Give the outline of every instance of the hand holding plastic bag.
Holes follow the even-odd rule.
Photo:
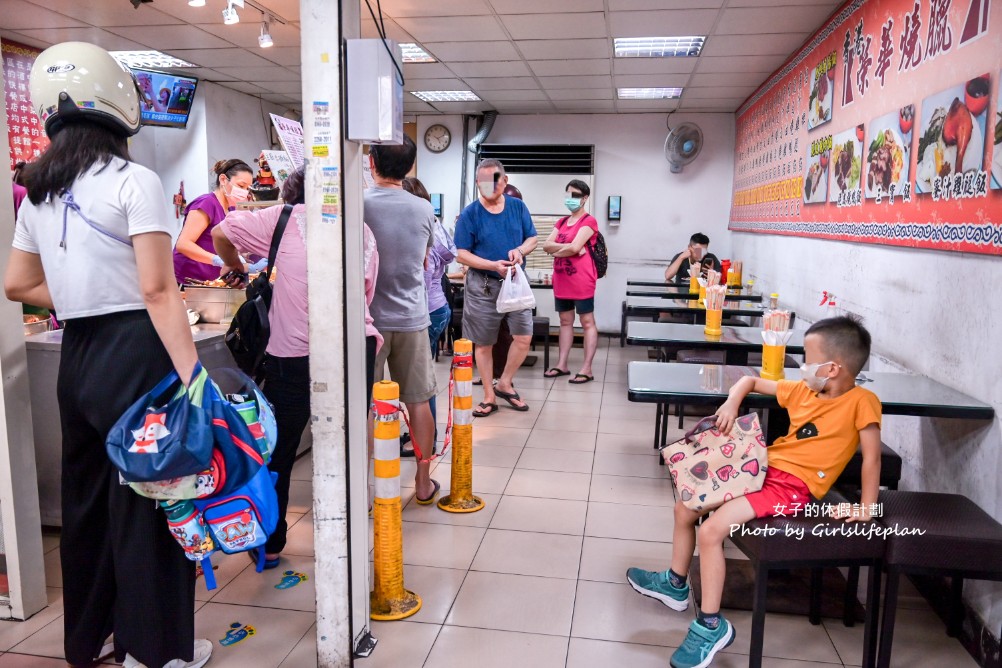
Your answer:
[[[516,264],[509,268],[502,284],[496,304],[496,308],[499,313],[506,313],[535,308],[536,304],[534,295],[526,277],[520,265]]]

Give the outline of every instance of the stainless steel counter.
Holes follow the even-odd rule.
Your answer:
[[[29,376],[41,516],[42,524],[48,526],[61,526],[61,431],[56,393],[56,387],[63,331],[57,330],[33,335],[25,338]],[[223,340],[227,325],[195,325],[192,330],[199,358],[207,370],[236,366]]]

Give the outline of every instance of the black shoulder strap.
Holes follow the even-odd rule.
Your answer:
[[[293,209],[293,205],[285,204],[274,231],[270,246],[266,275],[269,280],[271,276],[277,255],[277,251]]]

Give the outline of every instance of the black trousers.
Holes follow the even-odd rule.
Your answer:
[[[278,435],[276,447],[269,465],[270,470],[278,474],[276,489],[278,500],[279,519],[275,531],[266,544],[266,552],[270,554],[280,553],[286,545],[288,526],[286,519],[292,470],[302,435],[309,421],[310,413],[309,357],[281,358],[267,355],[264,362],[265,370],[264,394],[274,407]]]
[[[167,528],[166,518],[154,502],[119,484],[118,473],[106,455],[105,436],[125,410],[173,369],[169,358],[145,310],[65,321],[57,389],[62,431],[62,530],[60,554],[64,583],[64,647],[68,663],[87,666],[96,657],[109,633],[114,633],[116,657],[121,662],[126,651],[143,664],[158,667],[174,659],[191,660],[193,652],[195,564],[187,559]]]

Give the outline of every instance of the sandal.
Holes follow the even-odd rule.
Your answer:
[[[543,373],[544,377],[549,378],[555,378],[567,375],[571,375],[569,370],[562,370],[557,367],[554,367]]]
[[[270,570],[278,567],[280,563],[280,557],[269,559],[265,557],[263,568],[263,570]],[[257,566],[257,549],[253,549],[246,552],[253,564]]]
[[[522,400],[517,391],[514,391],[510,393],[503,391],[495,387],[495,394],[501,397],[515,410],[521,412],[525,412],[529,410],[529,406]],[[519,406],[514,401],[523,401],[523,405]]]
[[[594,376],[590,376],[582,373],[576,373],[574,378],[568,381],[571,384],[583,384],[594,380]]]
[[[411,441],[409,433],[405,433],[400,436],[400,457],[405,458],[411,458],[415,457],[414,449],[405,449],[403,446]]]
[[[440,490],[440,483],[433,479],[431,481],[434,487],[433,493],[425,499],[421,499],[415,495],[415,500],[418,505],[431,505],[434,501]]]
[[[476,409],[471,413],[475,417],[486,417],[498,411],[499,409],[496,403],[480,402],[478,409]]]

